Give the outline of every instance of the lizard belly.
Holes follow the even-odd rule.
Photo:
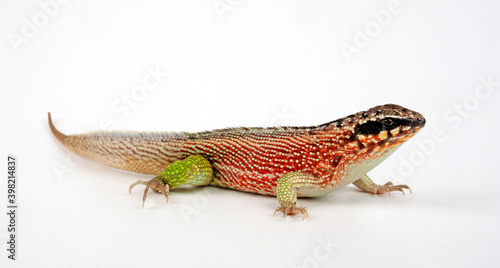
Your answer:
[[[340,171],[341,175],[340,174],[341,179],[336,187],[336,189],[340,188],[353,182],[359,179],[366,174],[371,170],[382,162],[393,153],[396,149],[392,149],[382,153],[381,155],[374,158],[364,159],[366,158],[361,158],[357,160],[353,160],[349,162],[344,170]]]

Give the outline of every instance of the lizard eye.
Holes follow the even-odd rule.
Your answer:
[[[382,124],[386,127],[390,127],[394,125],[394,121],[392,119],[388,118],[382,120]]]

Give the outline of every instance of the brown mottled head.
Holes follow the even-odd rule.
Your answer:
[[[392,104],[388,104],[384,105],[378,106],[372,108],[367,111],[359,113],[354,116],[356,118],[351,123],[353,126],[352,130],[353,138],[357,139],[362,145],[367,146],[374,144],[389,142],[398,144],[407,140],[419,131],[425,124],[425,119],[421,114],[398,105]]]

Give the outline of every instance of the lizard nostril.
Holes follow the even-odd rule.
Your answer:
[[[424,117],[420,115],[420,117],[416,120],[416,124],[420,126],[424,126],[426,122],[425,118]]]

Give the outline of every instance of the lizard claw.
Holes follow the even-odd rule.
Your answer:
[[[129,194],[131,194],[132,189],[136,186],[140,184],[145,185],[147,185],[147,181],[137,180],[139,181],[137,181],[134,183],[130,185],[129,190]]]
[[[308,219],[308,213],[306,208],[302,206],[298,207],[294,204],[294,205],[288,207],[280,206],[276,209],[273,215],[273,216],[278,212],[283,212],[285,217],[285,222],[286,220],[287,215],[292,215],[300,213],[302,214],[304,221],[307,217]]]

